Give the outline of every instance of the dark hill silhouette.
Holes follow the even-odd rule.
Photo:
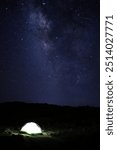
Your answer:
[[[34,148],[47,149],[62,149],[63,147],[70,148],[74,150],[76,145],[77,149],[97,149],[99,150],[100,140],[100,109],[96,107],[85,106],[79,107],[61,106],[45,104],[35,104],[31,103],[15,102],[7,102],[5,103],[0,103],[0,123],[1,133],[4,133],[5,129],[9,129],[11,128],[15,130],[19,131],[22,126],[27,122],[28,122],[32,121],[37,123],[41,126],[44,131],[54,131],[55,133],[56,134],[52,134],[52,138],[50,139],[39,138],[39,142],[36,138],[33,142],[33,140],[29,140],[27,145],[27,139],[24,139],[23,136],[19,135],[15,136],[15,135],[10,136],[1,134],[0,139],[0,144],[7,143],[6,145],[12,148],[16,148],[15,147],[13,143],[16,143],[20,148],[24,147],[28,149]],[[93,144],[95,144],[95,147],[93,147]]]

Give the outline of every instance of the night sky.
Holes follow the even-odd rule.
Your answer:
[[[11,101],[19,101],[39,103],[47,103],[61,105],[65,105],[78,106],[82,105],[99,106],[100,102],[100,31],[100,5],[99,0],[0,0],[0,102]]]

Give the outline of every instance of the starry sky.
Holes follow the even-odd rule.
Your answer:
[[[0,102],[11,101],[19,101],[39,103],[45,103],[61,105],[79,106],[84,105],[95,106],[99,106],[100,102],[100,31],[100,4],[99,0],[0,0]]]

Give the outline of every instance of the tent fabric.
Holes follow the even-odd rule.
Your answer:
[[[41,127],[37,124],[33,122],[28,122],[30,123],[26,123],[21,129],[22,132],[25,132],[29,134],[38,134],[42,133]]]

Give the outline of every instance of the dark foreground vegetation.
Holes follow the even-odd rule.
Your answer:
[[[100,112],[99,108],[93,107],[76,107],[60,106],[44,104],[31,104],[16,102],[12,102],[14,103],[1,103],[0,106],[0,150],[9,149],[19,149],[46,150],[50,149],[51,150],[60,150],[64,149],[79,150],[99,150],[100,148]],[[21,127],[28,122],[35,122],[40,125],[43,131],[43,134],[41,135],[36,136],[32,135],[30,136],[21,134],[20,131]]]

